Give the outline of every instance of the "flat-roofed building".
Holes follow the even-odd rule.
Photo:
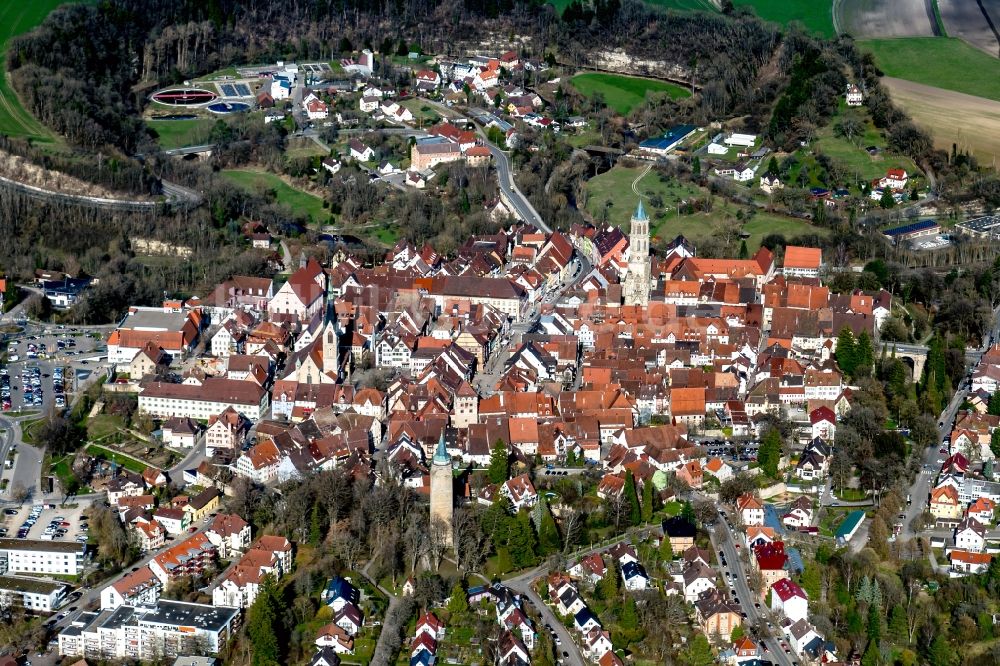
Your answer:
[[[113,365],[128,365],[148,343],[164,350],[168,354],[176,358],[182,358],[197,342],[202,322],[201,310],[186,310],[165,306],[163,307],[132,307],[108,338],[108,362]]]
[[[901,242],[906,241],[910,241],[927,236],[935,235],[941,233],[941,228],[939,224],[932,220],[923,220],[883,231],[883,233],[893,244],[897,245]]]
[[[65,542],[22,539],[0,539],[0,574],[16,574],[20,573],[65,575],[74,576],[81,574],[86,547],[84,544]]]
[[[59,656],[98,660],[121,659],[148,661],[199,652],[217,654],[232,636],[239,609],[213,606],[161,599],[154,606],[121,606],[113,610],[81,613],[75,622],[58,634]]]
[[[11,608],[20,608],[29,613],[50,613],[62,603],[68,586],[61,582],[45,580],[34,578],[10,576],[0,576],[0,606]]]
[[[955,230],[970,236],[981,238],[1000,237],[1000,215],[991,215],[972,219],[955,225]]]

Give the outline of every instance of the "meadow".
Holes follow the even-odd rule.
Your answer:
[[[171,149],[199,145],[206,143],[216,120],[208,118],[195,118],[193,119],[169,120],[159,120],[151,119],[146,121],[147,126],[157,134],[160,147],[164,149]]]
[[[1000,101],[1000,60],[981,51],[958,39],[938,37],[907,37],[887,39],[868,39],[858,41],[861,47],[872,52],[879,67],[886,76],[993,100]]]
[[[835,134],[834,127],[843,116],[835,116],[828,124],[817,131],[817,137],[811,146],[815,152],[827,155],[839,164],[858,181],[869,181],[885,174],[886,170],[892,168],[903,168],[910,174],[919,172],[912,160],[905,156],[886,153],[886,142],[881,133],[874,126],[863,107],[856,110],[843,112],[844,114],[853,116],[863,123],[864,131],[852,140]],[[881,152],[874,158],[865,149],[871,146],[877,147]]]
[[[983,164],[992,164],[1000,152],[1000,102],[993,100],[888,77],[882,80],[895,102],[921,127],[930,132],[937,148],[950,152],[954,143],[959,151],[974,153]],[[956,113],[956,109],[961,109],[961,113]]]
[[[735,6],[751,6],[759,17],[783,25],[787,25],[793,21],[797,21],[804,25],[807,30],[825,37],[833,37],[835,33],[832,14],[832,0],[734,0]]]
[[[325,223],[330,217],[329,211],[323,207],[323,201],[318,197],[293,187],[289,185],[276,175],[262,171],[242,170],[223,170],[221,175],[238,186],[253,190],[274,190],[278,204],[287,205],[294,213],[310,216],[313,221],[319,223]]]
[[[708,0],[646,0],[648,4],[665,8],[686,11],[700,10],[701,11],[718,11],[713,4]],[[561,14],[571,2],[571,0],[550,0],[550,2],[557,10]]]
[[[679,85],[657,80],[602,73],[585,73],[574,76],[570,82],[583,96],[590,97],[597,93],[602,94],[606,104],[622,115],[627,115],[631,109],[641,104],[649,93],[666,93],[674,98],[690,97],[690,91]]]
[[[736,6],[751,6],[759,17],[784,25],[794,21],[800,22],[811,32],[827,37],[832,37],[835,33],[832,15],[832,0],[733,0]],[[667,9],[682,11],[703,11],[718,12],[717,7],[708,0],[646,0],[647,4]],[[550,0],[550,4],[561,14],[572,0]]]
[[[691,214],[679,214],[678,207],[683,203],[692,199],[706,199],[709,192],[693,184],[672,179],[661,179],[656,172],[650,171],[638,181],[636,188],[643,197],[645,207],[651,219],[651,236],[668,242],[678,235],[683,235],[696,244],[710,237],[722,234],[728,229],[741,228],[743,233],[748,234],[747,245],[751,252],[756,250],[764,236],[774,233],[784,234],[787,238],[809,233],[828,234],[827,230],[813,226],[807,221],[759,211],[754,214],[748,222],[741,224],[736,216],[740,208],[716,197],[711,212],[698,212]],[[619,165],[587,182],[587,199],[586,210],[593,216],[595,225],[614,224],[628,234],[629,221],[639,200],[632,188],[633,182],[641,175],[645,167],[627,167]],[[652,205],[658,198],[663,207]],[[607,211],[606,224],[604,216],[605,207]]]
[[[42,22],[48,14],[66,0],[32,0],[28,2],[10,2],[0,3],[0,133],[11,136],[27,137],[37,141],[52,142],[56,139],[53,134],[24,109],[9,83],[6,73],[6,54],[10,39],[30,30]]]

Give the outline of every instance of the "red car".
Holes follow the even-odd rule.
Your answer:
[[[191,533],[193,533],[197,531],[197,526],[192,526],[188,528],[188,532]]]
[[[943,446],[940,450],[939,448],[939,453],[943,454],[947,454],[948,453],[948,449],[944,447]]]

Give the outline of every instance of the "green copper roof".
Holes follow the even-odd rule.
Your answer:
[[[633,217],[633,219],[640,221],[644,221],[649,220],[646,213],[641,199],[640,198],[637,208]]]
[[[441,463],[450,464],[451,459],[446,449],[445,440],[445,432],[443,428],[433,459],[433,463]]]

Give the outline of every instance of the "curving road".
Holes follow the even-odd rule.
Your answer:
[[[513,208],[518,217],[545,233],[551,233],[552,229],[544,221],[525,196],[518,189],[513,177],[513,173],[508,154],[490,142],[482,127],[476,125],[476,129],[481,138],[483,145],[489,150],[494,161],[498,176],[498,182],[504,198]],[[454,109],[435,101],[424,99],[428,104],[441,110],[445,117],[450,117],[455,113]],[[477,109],[470,109],[473,113]]]
[[[504,197],[510,204],[521,219],[545,233],[551,233],[552,229],[546,224],[525,196],[519,191],[513,178],[512,171],[508,154],[489,142],[481,128],[477,128],[485,144],[493,157],[497,171],[499,185]]]
[[[174,184],[163,181],[162,185],[165,201],[147,200],[114,199],[58,192],[27,184],[0,176],[0,186],[17,191],[38,200],[49,201],[119,210],[152,211],[165,204],[185,206],[198,206],[202,201],[201,196],[193,191]]]

